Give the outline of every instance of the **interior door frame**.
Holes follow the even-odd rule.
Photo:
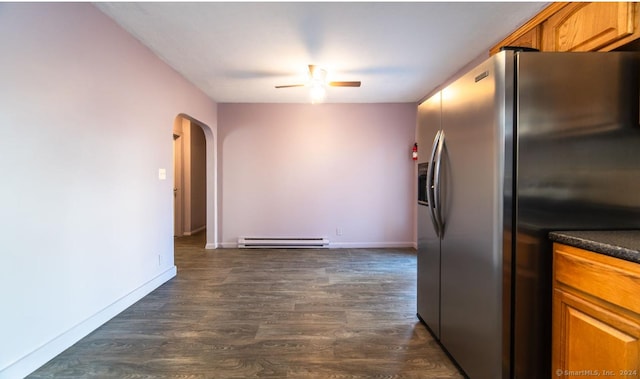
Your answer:
[[[181,133],[174,131],[173,134],[173,154],[174,176],[174,182],[173,186],[174,190],[174,236],[179,237],[184,235],[184,209],[183,205],[184,201],[183,194],[183,148],[182,143],[183,141]]]
[[[206,166],[206,240],[205,249],[214,249],[218,248],[218,179],[217,159],[218,153],[217,142],[217,125],[210,126],[184,113],[180,113],[174,118],[173,129],[173,134],[180,136],[182,139],[182,155],[183,159],[180,167],[183,171],[176,173],[174,168],[174,178],[177,177],[183,185],[182,198],[183,229],[186,222],[184,206],[185,196],[185,184],[184,157],[186,153],[185,141],[186,135],[182,128],[182,124],[183,120],[187,120],[198,125],[203,131],[205,136]]]

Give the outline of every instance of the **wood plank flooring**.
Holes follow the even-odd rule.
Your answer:
[[[29,378],[320,378],[463,378],[426,329],[416,318],[416,257],[413,249],[261,250],[242,250],[234,249],[204,250],[204,233],[176,239],[177,276],[34,372]]]

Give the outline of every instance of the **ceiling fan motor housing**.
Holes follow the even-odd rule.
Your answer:
[[[360,87],[361,83],[360,81],[337,81],[327,82],[327,72],[326,70],[315,65],[308,65],[309,75],[309,82],[304,84],[300,84],[280,85],[274,88],[282,88],[299,87],[308,86],[314,88],[318,88],[323,87],[327,85],[337,87]]]

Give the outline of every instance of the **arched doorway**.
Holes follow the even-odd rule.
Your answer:
[[[212,249],[217,248],[216,169],[215,161],[216,153],[213,129],[205,124],[185,114],[181,114],[175,117],[173,128],[174,190],[174,236],[192,235],[206,230],[206,243],[205,248]]]

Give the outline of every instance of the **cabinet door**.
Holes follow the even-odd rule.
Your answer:
[[[567,5],[569,3],[563,2],[553,2],[527,22],[489,50],[491,55],[498,53],[503,46],[519,46],[530,47],[544,51],[542,48],[542,23]]]
[[[506,46],[510,46],[527,47],[536,49],[541,50],[541,26],[539,25],[525,32],[517,32],[513,34],[504,40],[499,44],[493,47],[490,51],[490,55],[493,55],[499,52],[502,47]]]
[[[628,2],[595,2],[591,3],[572,3],[562,9],[543,23],[543,42],[542,46],[544,51],[595,51],[633,34],[635,30],[634,3]]]
[[[554,292],[553,339],[553,374],[558,376],[609,376],[619,378],[638,378],[638,370],[640,370],[640,325],[635,321],[620,314],[615,314],[605,308],[556,288]],[[569,374],[566,370],[573,372]]]
[[[532,29],[513,41],[513,46],[526,47],[532,48],[539,49],[541,48],[540,37],[540,31],[541,27],[537,26]]]

